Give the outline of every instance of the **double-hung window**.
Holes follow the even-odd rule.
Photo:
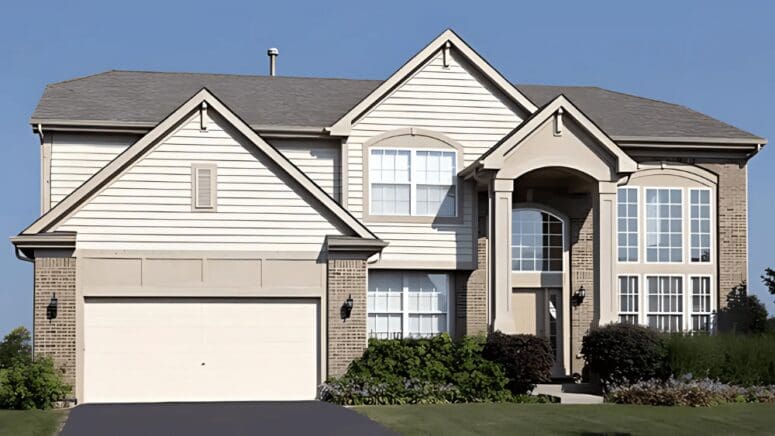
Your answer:
[[[368,333],[370,337],[382,339],[394,339],[406,337],[432,337],[448,331],[448,302],[452,281],[451,276],[446,273],[411,271],[376,271],[370,271],[367,301],[368,323]]]
[[[646,193],[646,261],[656,263],[679,263],[683,261],[683,223],[682,188],[647,188]]]
[[[647,311],[648,326],[667,332],[679,332],[683,331],[683,301],[684,297],[683,284],[683,276],[646,276],[647,294],[648,298]]]
[[[619,277],[619,300],[620,304],[619,317],[621,323],[635,324],[639,324],[639,277],[636,275],[624,275]]]
[[[693,263],[706,263],[710,262],[711,254],[711,222],[710,189],[691,189],[689,193],[690,201],[690,261]]]
[[[691,327],[693,331],[708,332],[711,330],[711,315],[712,311],[711,304],[711,278],[708,276],[690,276],[691,286]]]
[[[411,164],[410,160],[411,150],[386,150],[380,149],[371,151],[370,164],[371,198],[371,210],[374,215],[409,215],[411,208],[410,202],[411,182]]]
[[[456,215],[457,205],[457,157],[455,151],[428,150],[391,149],[372,148],[369,156],[370,210],[372,215],[417,216],[431,216],[452,217]]]
[[[618,261],[623,262],[638,262],[638,189],[633,187],[624,187],[618,189],[617,198],[617,233],[618,255]]]

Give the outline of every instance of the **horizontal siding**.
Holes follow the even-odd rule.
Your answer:
[[[340,202],[341,196],[341,146],[339,141],[274,139],[269,141],[303,172],[333,198]]]
[[[305,195],[287,184],[288,176],[278,173],[265,155],[247,150],[235,132],[216,116],[208,121],[208,131],[200,132],[198,118],[189,120],[178,130],[164,140],[63,223],[59,229],[77,231],[79,248],[99,249],[222,250],[290,251],[319,252],[326,235],[343,233],[317,211],[320,206],[312,206]],[[191,165],[198,162],[216,163],[217,167],[217,212],[191,212]],[[317,177],[320,185],[335,193],[334,167],[339,155],[331,150],[315,151],[300,144],[291,144],[285,152],[294,156],[303,172],[316,167],[313,180]]]
[[[51,148],[51,208],[60,201],[138,139],[138,135],[88,134],[62,133],[54,133]]]
[[[443,68],[441,52],[435,56],[356,123],[347,142],[348,180],[348,207],[355,216],[361,218],[364,211],[363,144],[373,137],[385,132],[406,127],[422,128],[441,133],[459,142],[464,148],[464,166],[469,165],[517,126],[521,121],[516,108],[500,92],[495,90],[477,71],[453,50],[449,68]],[[464,219],[461,224],[451,225],[394,223],[368,223],[369,228],[390,244],[383,252],[383,260],[404,262],[422,267],[422,263],[473,263],[475,259],[475,242],[473,226],[473,188],[467,186],[463,194]]]

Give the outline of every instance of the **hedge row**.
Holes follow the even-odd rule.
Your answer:
[[[321,400],[348,405],[403,404],[512,401],[531,402],[543,400],[526,396],[536,383],[548,380],[553,362],[548,344],[544,339],[526,335],[507,336],[496,332],[486,337],[467,337],[455,342],[446,334],[429,339],[378,340],[372,339],[364,355],[352,363],[344,376],[330,379],[320,387]]]
[[[666,380],[672,376],[678,378],[686,376],[698,379],[708,379],[727,384],[749,387],[775,385],[775,335],[770,334],[750,335],[721,334],[717,335],[665,335],[644,327],[624,324],[612,324],[594,330],[583,339],[582,351],[591,372],[599,376],[605,389],[651,380]]]

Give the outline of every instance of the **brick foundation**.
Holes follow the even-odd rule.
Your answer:
[[[34,284],[34,316],[33,349],[34,356],[47,356],[52,358],[57,368],[63,372],[64,381],[75,387],[76,374],[76,259],[71,257],[37,257],[35,261]],[[47,319],[47,308],[54,292],[58,300],[58,310],[57,317],[51,320]]]
[[[327,273],[328,290],[327,299],[328,332],[327,337],[327,368],[328,376],[339,376],[345,373],[350,363],[362,355],[367,346],[367,268],[365,259],[351,258],[338,258],[334,253],[329,253]],[[350,318],[342,320],[341,309],[343,304],[350,295],[353,300],[353,307]]]

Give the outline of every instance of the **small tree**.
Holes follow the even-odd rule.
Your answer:
[[[29,363],[32,358],[32,352],[30,343],[31,339],[30,333],[25,327],[21,326],[11,331],[0,343],[0,369],[12,367],[15,363]]]
[[[754,295],[748,295],[746,282],[742,282],[733,288],[727,297],[727,306],[719,311],[718,318],[718,329],[722,332],[729,332],[745,334],[754,333],[762,333],[766,331],[767,311],[763,303]]]
[[[764,275],[760,276],[764,285],[766,286],[771,295],[775,295],[775,270],[769,268],[765,268]]]

